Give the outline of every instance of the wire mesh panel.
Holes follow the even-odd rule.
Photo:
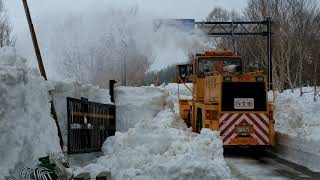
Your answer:
[[[116,126],[115,117],[115,105],[104,104],[88,101],[85,99],[79,99],[71,98],[67,97],[68,126],[68,154],[83,153],[93,152],[100,151],[103,143],[107,137],[115,135]]]

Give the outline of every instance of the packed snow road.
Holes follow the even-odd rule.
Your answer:
[[[302,166],[294,164],[271,155],[268,152],[259,152],[248,149],[226,149],[224,153],[225,160],[230,169],[233,176],[237,179],[244,180],[251,179],[255,180],[268,179],[320,179],[320,173],[313,172]]]

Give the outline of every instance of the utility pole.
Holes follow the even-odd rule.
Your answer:
[[[40,49],[38,45],[38,43],[36,35],[32,21],[29,9],[27,2],[27,0],[22,0],[23,2],[24,8],[28,23],[29,28],[31,35],[32,40],[35,52],[37,59],[38,64],[41,76],[46,80],[47,80],[47,78],[45,70],[42,59]]]
[[[40,49],[38,43],[36,35],[32,21],[29,9],[27,2],[27,0],[22,0],[24,7],[25,12],[28,23],[29,28],[33,44],[35,52],[37,59],[38,64],[40,73],[42,77],[46,80],[47,80],[47,78],[41,55]],[[57,127],[58,133],[58,135],[60,139],[60,144],[62,151],[63,149],[63,141],[61,132],[60,127],[58,123],[57,117],[53,102],[53,96],[52,99],[52,101],[50,101],[51,107],[51,112],[52,116],[55,121]],[[49,90],[49,94],[52,96],[52,95],[50,91]]]

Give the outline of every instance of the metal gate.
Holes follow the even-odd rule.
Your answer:
[[[115,105],[103,104],[89,101],[83,98],[79,99],[67,97],[68,128],[68,154],[83,153],[93,152],[100,151],[103,143],[107,137],[114,135],[116,130],[115,113]]]

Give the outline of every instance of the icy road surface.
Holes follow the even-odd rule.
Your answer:
[[[270,155],[266,153],[257,153],[251,150],[245,149],[236,149],[232,150],[228,149],[230,150],[225,150],[225,160],[227,164],[231,170],[232,175],[237,179],[244,180],[252,179],[253,180],[271,180],[304,179],[320,179],[320,173],[315,173],[308,170],[308,169],[298,165],[294,164],[288,162]]]

